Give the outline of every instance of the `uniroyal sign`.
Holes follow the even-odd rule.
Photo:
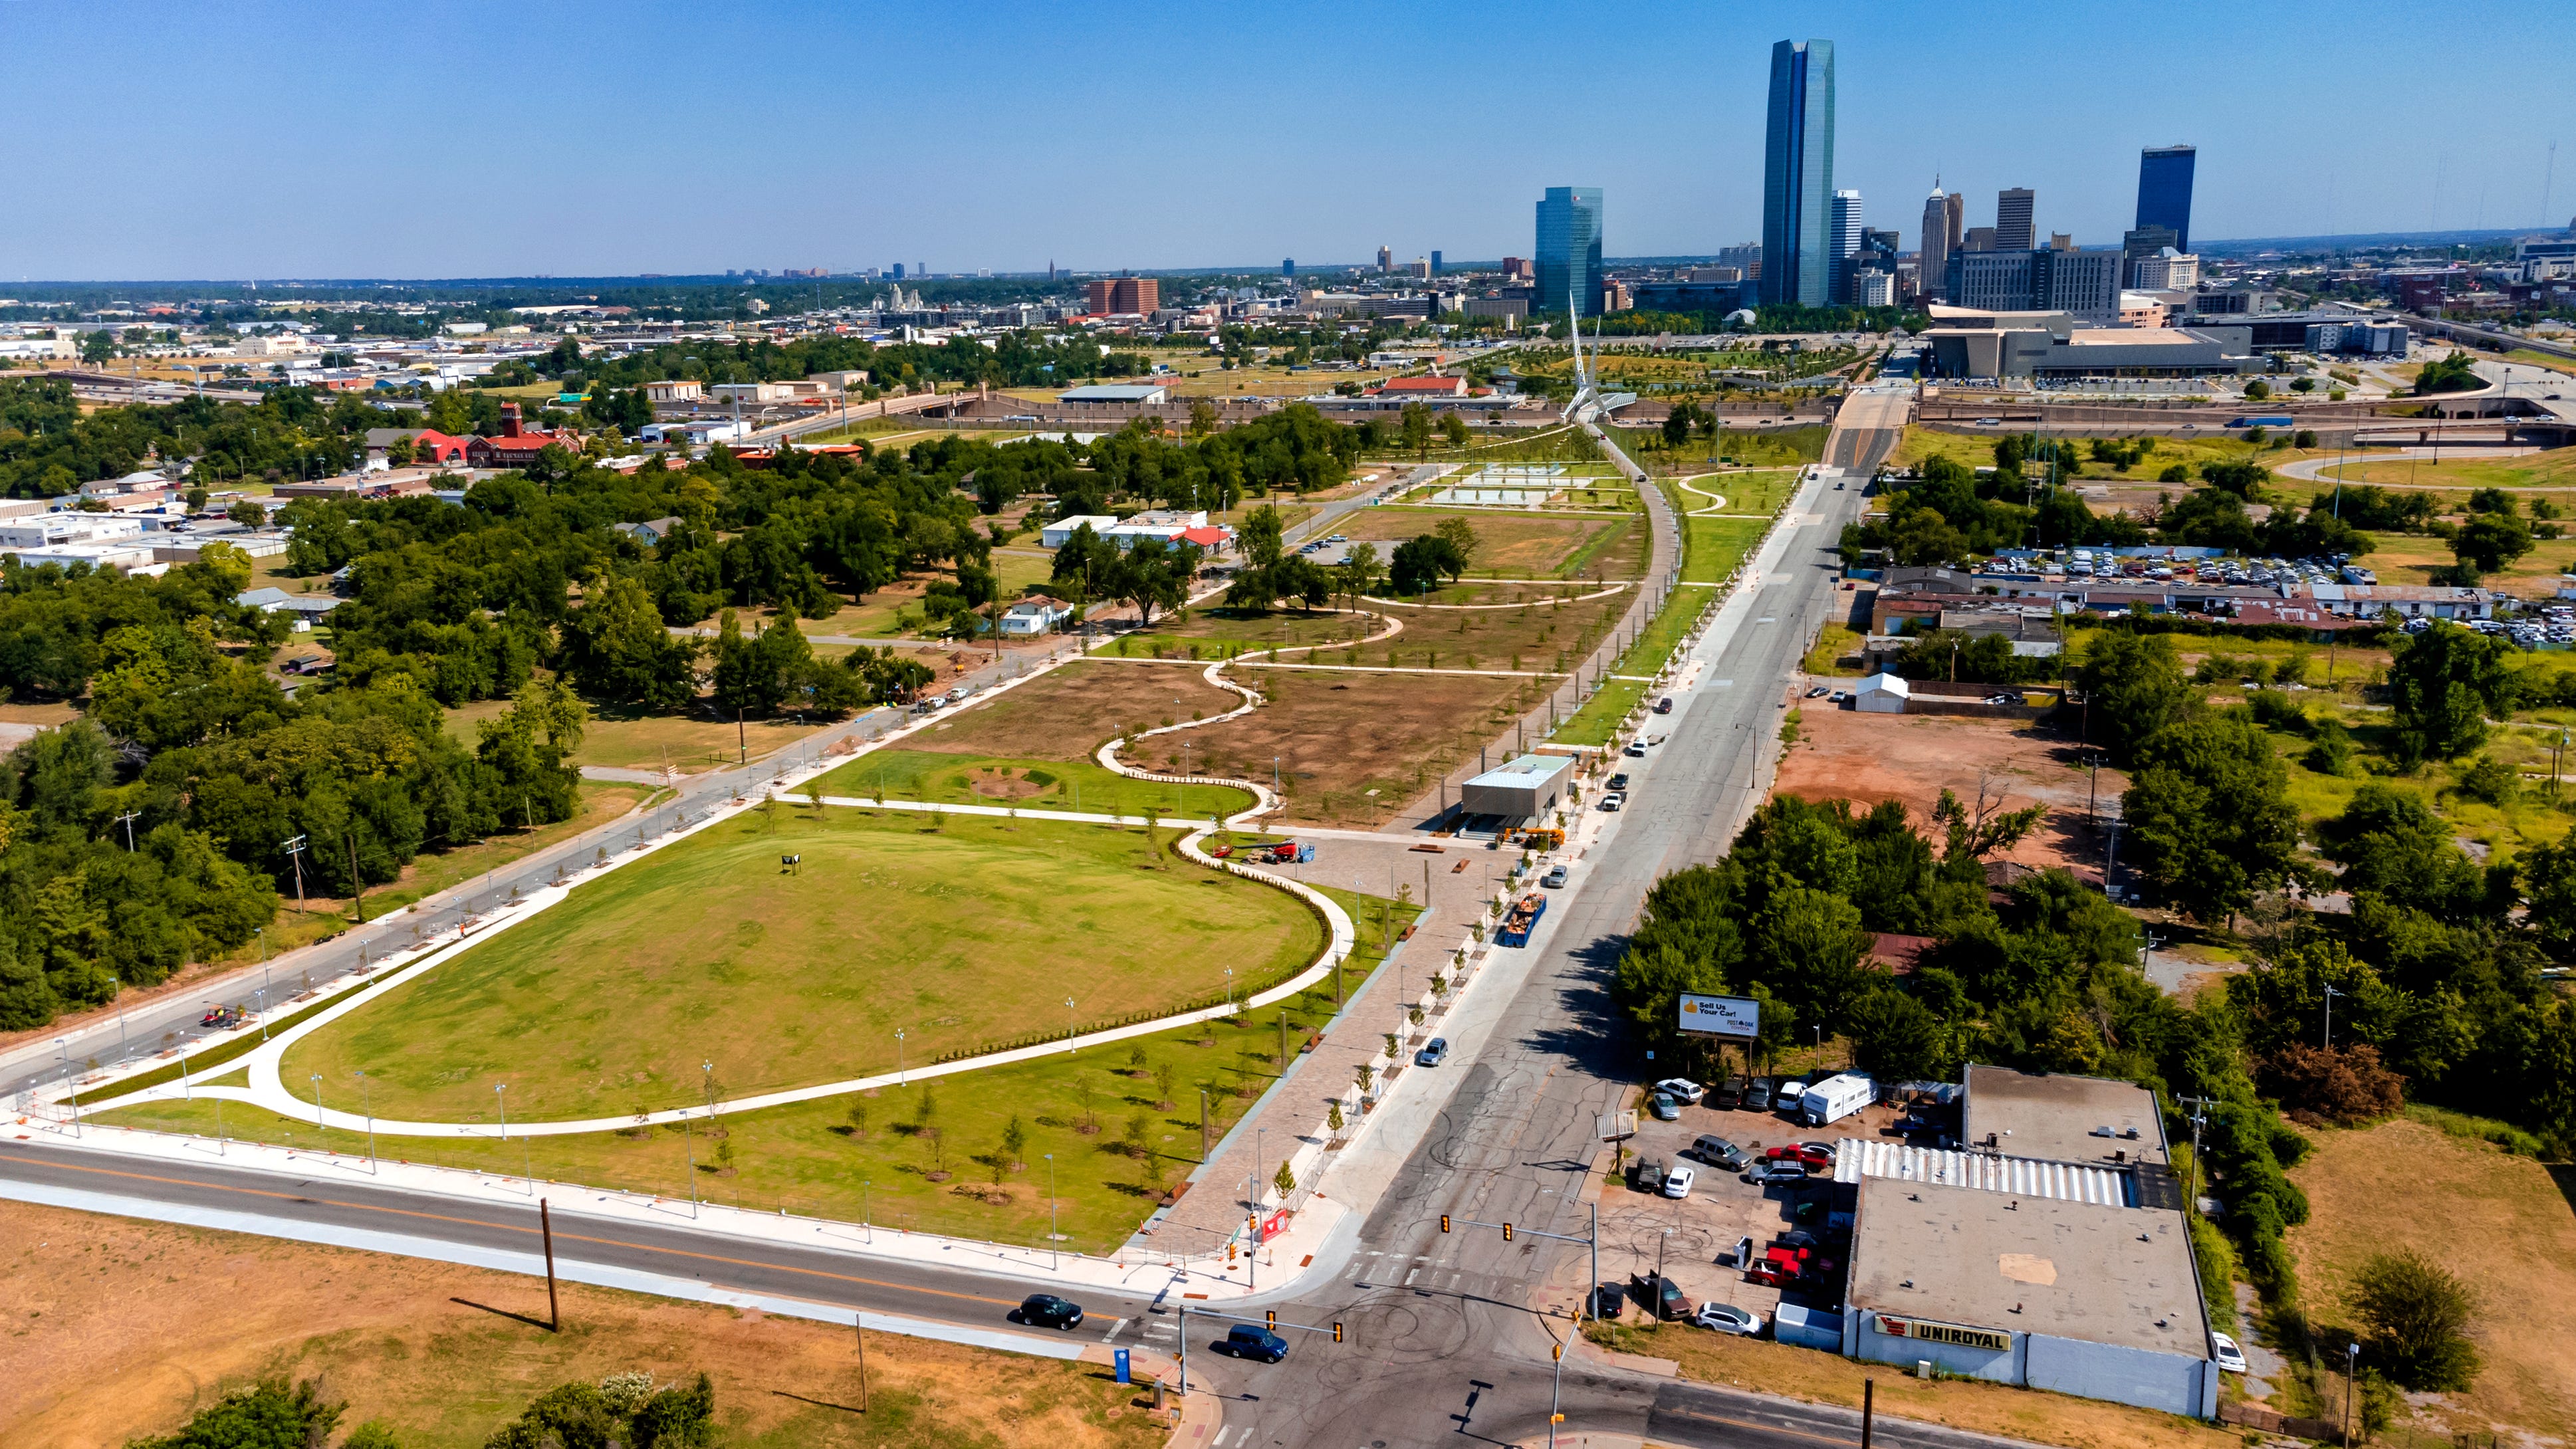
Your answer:
[[[2007,1332],[1915,1318],[1902,1318],[1880,1313],[1875,1316],[1878,1330],[1883,1336],[1929,1342],[1944,1343],[1996,1351],[2010,1351],[2011,1335]]]

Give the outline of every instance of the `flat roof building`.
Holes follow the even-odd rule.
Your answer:
[[[1094,384],[1069,389],[1057,395],[1059,403],[1092,403],[1158,405],[1168,401],[1170,394],[1168,386],[1156,384]]]
[[[1460,789],[1461,810],[1466,816],[1493,816],[1511,820],[1536,818],[1557,806],[1570,779],[1575,761],[1572,756],[1531,754],[1515,758],[1466,781]]]

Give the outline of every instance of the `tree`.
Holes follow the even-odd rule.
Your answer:
[[[2342,886],[2354,895],[2372,895],[2406,909],[2422,911],[2446,923],[2463,924],[2511,906],[2509,895],[2490,912],[2486,877],[2454,841],[2454,829],[2416,795],[2373,780],[2360,786],[2342,812],[2320,823],[2316,831],[2326,858],[2343,867]],[[2543,869],[2554,869],[2560,851],[2543,845],[2528,857]]]
[[[2475,750],[2486,741],[2488,716],[2508,713],[2514,686],[2505,662],[2514,647],[2503,637],[2483,635],[2444,621],[2436,621],[2424,632],[2398,642],[2387,674],[2397,756],[2410,767],[2426,759],[2452,759]]]
[[[1166,544],[1163,540],[1148,538],[1135,541],[1113,572],[1109,585],[1115,597],[1138,607],[1141,624],[1149,627],[1156,608],[1176,608],[1188,598],[1188,586],[1196,573],[1200,551],[1191,543]]]
[[[2183,673],[2174,641],[2168,636],[2135,634],[2108,629],[2098,632],[2074,674],[2074,681],[2087,697],[2085,717],[2088,737],[2105,743],[2114,763],[2127,764],[2135,757],[2140,742],[2186,714],[2197,702]]]
[[[2294,1120],[2350,1126],[2394,1115],[2404,1104],[2404,1079],[2381,1064],[2378,1050],[2370,1044],[2353,1042],[2329,1049],[2302,1042],[2287,1044],[2265,1061],[2260,1075],[2265,1091],[2277,1097]]]
[[[227,507],[226,516],[229,521],[249,527],[259,527],[267,521],[267,512],[259,503],[246,499],[237,501]]]
[[[79,349],[82,360],[94,365],[102,364],[114,358],[119,352],[112,335],[105,330],[83,333]]]
[[[1341,562],[1334,566],[1340,591],[1355,609],[1359,598],[1373,588],[1386,575],[1374,544],[1364,541],[1350,545]]]
[[[1156,1090],[1156,1109],[1166,1111],[1174,1110],[1175,1102],[1174,1096],[1176,1073],[1174,1067],[1167,1061],[1153,1067],[1152,1077]]]
[[[694,638],[670,634],[648,590],[632,575],[604,574],[595,576],[585,590],[584,600],[563,625],[564,667],[580,689],[599,698],[621,704],[636,704],[661,712],[679,711],[694,701],[699,684],[695,663],[701,647]]]
[[[1418,595],[1438,586],[1443,577],[1455,579],[1464,573],[1468,563],[1448,539],[1435,533],[1421,535],[1398,546],[1390,565],[1390,584],[1396,593]]]
[[[1297,1190],[1297,1180],[1288,1161],[1282,1160],[1272,1180],[1272,1184],[1283,1201]]]
[[[1005,1126],[1000,1136],[1001,1158],[1009,1170],[1017,1171],[1025,1167],[1022,1157],[1028,1138],[1028,1134],[1018,1114],[1014,1113]]]
[[[867,1139],[869,1128],[869,1107],[864,1099],[854,1099],[846,1112],[847,1124],[853,1137],[863,1141]]]
[[[2503,513],[2478,512],[2453,533],[2450,544],[2461,569],[2485,573],[2496,573],[2532,550],[2534,542],[2530,525],[2519,517]]]
[[[132,1440],[127,1449],[299,1449],[323,1443],[345,1413],[347,1405],[322,1401],[316,1381],[306,1380],[289,1387],[284,1379],[273,1377],[233,1391],[196,1415],[174,1434]]]
[[[1951,1064],[1944,1060],[1944,1038],[1939,1021],[1927,1006],[1902,992],[1884,986],[1862,995],[1849,1009],[1847,1027],[1858,1063],[1873,1070],[1880,1080],[1922,1080],[1945,1076]]]
[[[2474,1293],[2461,1279],[2413,1248],[2374,1255],[2354,1276],[2350,1307],[2362,1327],[2365,1352],[2389,1379],[2417,1391],[2454,1391],[2468,1388],[2480,1369],[2480,1357],[2465,1331],[2478,1306]]]
[[[1418,459],[1426,458],[1433,427],[1430,409],[1420,401],[1409,401],[1404,404],[1400,413],[1399,430],[1405,448],[1416,452]]]
[[[1465,447],[1471,440],[1471,433],[1465,421],[1453,410],[1442,414],[1441,429],[1444,442],[1452,448]]]
[[[2266,735],[2238,710],[2173,723],[2149,737],[2136,750],[2136,771],[2122,804],[2129,826],[2129,859],[2146,876],[2199,920],[2211,922],[2245,907],[2259,891],[2280,886],[2295,869],[2299,818],[2287,795],[2287,770]]]
[[[1471,521],[1462,516],[1452,515],[1443,519],[1433,532],[1446,545],[1454,557],[1454,564],[1444,562],[1442,568],[1454,578],[1471,566],[1479,545],[1479,540]]]

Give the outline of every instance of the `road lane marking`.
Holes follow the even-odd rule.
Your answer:
[[[316,1197],[309,1194],[249,1188],[197,1180],[56,1162],[47,1165],[63,1170],[230,1193],[492,1229],[536,1237],[540,1230],[472,1218]],[[975,1302],[1018,1306],[1014,1300],[948,1290],[921,1287],[829,1271],[571,1233],[556,1235],[560,1239],[744,1267],[766,1269]]]

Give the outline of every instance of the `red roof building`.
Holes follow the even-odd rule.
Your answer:
[[[1375,395],[1385,396],[1442,397],[1464,397],[1467,392],[1465,381],[1458,376],[1397,377],[1388,379],[1375,390]]]
[[[466,443],[466,460],[472,467],[506,469],[524,467],[535,460],[545,446],[555,444],[577,453],[582,447],[581,435],[570,429],[551,432],[523,427],[519,405],[505,402],[501,407],[502,431],[499,436],[470,438]]]
[[[1228,543],[1232,536],[1229,530],[1214,525],[1189,528],[1181,533],[1180,539],[1205,551],[1213,551]]]

